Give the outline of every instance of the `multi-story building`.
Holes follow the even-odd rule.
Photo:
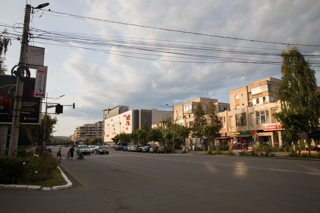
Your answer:
[[[129,134],[133,131],[137,129],[141,129],[146,122],[151,130],[151,124],[157,123],[168,116],[172,118],[173,112],[171,111],[161,111],[154,109],[144,110],[146,109],[140,109],[138,110],[129,110],[123,113],[105,119],[104,130],[104,141],[108,144],[113,144],[112,138],[118,134],[125,133]]]
[[[202,108],[205,114],[206,115],[207,115],[208,109],[210,102],[214,103],[216,107],[216,112],[222,112],[230,109],[230,105],[227,103],[222,103],[217,101],[219,100],[215,99],[205,98],[200,97],[195,99],[194,99],[187,103],[174,106],[174,123],[187,127],[191,127],[193,126],[194,118],[194,114],[196,109],[196,105],[200,103],[202,104]]]
[[[126,106],[120,105],[111,109],[107,109],[103,110],[104,118],[103,120],[106,120],[107,119],[123,113],[129,110],[129,106]]]
[[[226,122],[227,135],[232,137],[232,145],[236,147],[241,145],[241,143],[251,147],[253,143],[258,142],[261,144],[267,143],[273,146],[276,145],[282,145],[281,132],[281,126],[272,115],[272,114],[281,110],[280,104],[276,102],[274,89],[280,80],[271,77],[253,82],[249,85],[233,90],[229,91],[230,106],[231,110],[223,118]]]
[[[69,137],[71,141],[76,142],[83,142],[87,139],[93,139],[99,137],[99,138],[103,138],[103,132],[104,126],[103,121],[100,121],[94,124],[86,124],[82,126],[77,127],[74,132],[74,134]]]
[[[207,115],[208,111],[208,107],[211,101],[216,107],[216,112],[218,113],[228,111],[230,110],[230,105],[227,103],[222,103],[217,101],[219,100],[215,99],[213,99],[200,97],[190,101],[190,102],[174,106],[174,123],[187,127],[192,127],[194,122],[195,114],[196,107],[198,103],[201,103],[203,111],[204,111],[205,117],[209,117]],[[187,139],[186,144],[189,145],[190,143],[194,143],[198,144],[201,140],[197,138],[191,138],[191,137]]]

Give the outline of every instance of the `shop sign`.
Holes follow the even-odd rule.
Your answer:
[[[230,132],[231,137],[250,137],[252,135],[250,130],[248,131],[242,131],[234,132]]]
[[[274,124],[264,124],[263,126],[263,130],[266,131],[281,130],[282,130],[282,124],[276,123],[272,123]]]

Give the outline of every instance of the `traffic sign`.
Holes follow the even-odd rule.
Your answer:
[[[301,139],[308,139],[308,135],[305,133],[304,134],[303,133],[301,137],[303,138]]]

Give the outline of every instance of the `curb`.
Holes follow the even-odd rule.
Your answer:
[[[59,186],[48,187],[44,187],[33,185],[24,185],[6,184],[0,184],[0,188],[4,188],[19,189],[35,190],[50,191],[54,191],[67,189],[72,187],[73,185],[71,181],[68,178],[63,172],[60,168],[59,165],[57,168],[60,170],[61,174],[67,183],[67,184]]]

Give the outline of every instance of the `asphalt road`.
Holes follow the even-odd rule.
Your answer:
[[[59,191],[34,191],[7,189],[0,189],[0,198],[1,212],[116,212],[135,212],[139,213],[146,212],[319,212],[320,170],[320,161],[291,160],[229,156],[216,156],[181,154],[166,154],[136,153],[111,150],[109,155],[97,155],[85,156],[85,160],[62,160],[61,166],[74,185],[71,189]],[[65,157],[67,148],[63,148],[63,157]],[[54,148],[54,152],[58,149]]]

